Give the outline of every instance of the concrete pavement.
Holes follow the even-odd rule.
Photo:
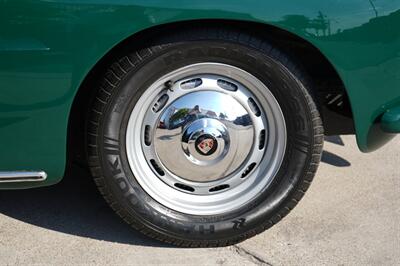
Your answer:
[[[325,149],[321,165],[312,185],[299,205],[281,222],[269,230],[251,239],[232,247],[208,249],[189,249],[177,248],[154,241],[136,232],[120,220],[104,202],[86,173],[78,168],[74,169],[69,176],[59,184],[53,187],[20,191],[0,191],[0,264],[55,264],[59,265],[84,264],[140,264],[228,265],[400,265],[400,137],[396,138],[388,145],[374,153],[363,154],[357,150],[354,136],[331,137],[325,144]]]

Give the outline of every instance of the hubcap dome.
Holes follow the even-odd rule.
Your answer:
[[[169,105],[162,114],[154,136],[155,150],[162,164],[174,174],[188,180],[202,182],[213,181],[228,176],[244,163],[254,143],[254,126],[246,109],[234,98],[221,92],[213,91],[199,91],[184,95]]]

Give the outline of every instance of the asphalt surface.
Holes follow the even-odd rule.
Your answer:
[[[208,249],[189,249],[177,248],[154,241],[141,235],[122,222],[103,201],[86,172],[77,167],[59,184],[53,187],[20,191],[0,191],[0,264],[54,264],[61,265],[84,264],[133,264],[232,265],[400,265],[400,137],[396,138],[388,145],[374,153],[363,154],[358,151],[353,136],[331,137],[325,144],[325,149],[321,165],[312,185],[299,205],[282,221],[269,230],[249,240],[232,247]]]

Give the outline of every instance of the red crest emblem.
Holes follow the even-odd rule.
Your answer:
[[[205,138],[207,139],[203,139],[197,146],[198,149],[205,154],[206,154],[211,150],[213,149],[214,145],[214,140],[210,138]]]

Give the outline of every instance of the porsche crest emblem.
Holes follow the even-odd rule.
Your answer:
[[[197,146],[200,151],[205,154],[207,154],[213,148],[214,144],[214,140],[210,138],[205,138],[207,139],[203,139]]]
[[[197,151],[202,155],[203,155],[207,156],[212,154],[216,151],[217,147],[217,141],[212,135],[207,134],[200,136],[196,141],[195,146]]]

